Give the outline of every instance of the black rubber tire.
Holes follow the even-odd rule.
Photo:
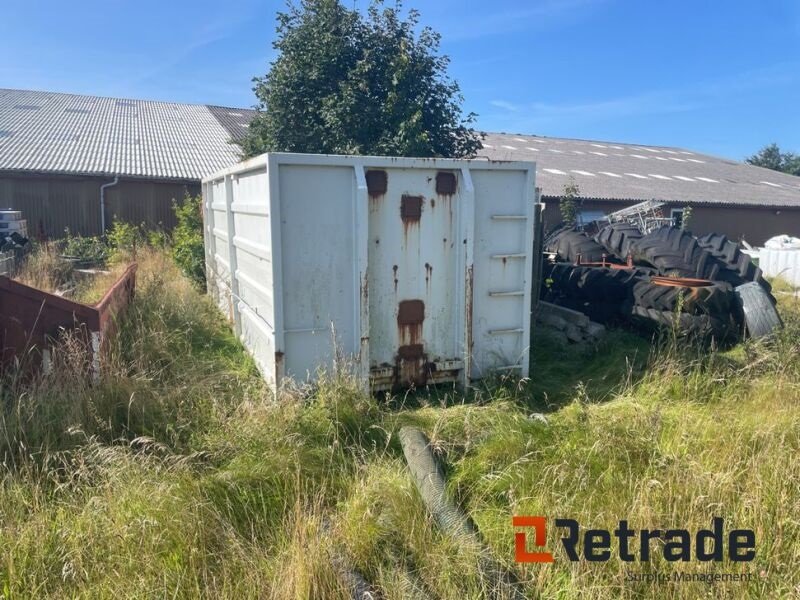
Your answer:
[[[555,252],[555,248],[557,244],[559,237],[566,232],[575,231],[575,228],[571,226],[564,226],[563,224],[559,224],[558,226],[545,235],[543,243],[543,250],[550,252]]]
[[[631,245],[644,236],[637,226],[631,223],[613,223],[604,227],[594,236],[594,240],[605,248],[609,254],[625,262],[631,252]]]
[[[683,312],[697,315],[701,314],[719,316],[726,318],[730,315],[735,304],[733,289],[731,285],[725,282],[713,282],[711,286],[699,287],[681,287],[660,285],[647,280],[643,280],[636,283],[633,288],[634,303],[644,308],[673,312],[679,309]]]
[[[742,252],[738,243],[729,239],[726,235],[717,233],[710,233],[697,238],[699,245],[713,255],[716,259],[722,263],[718,278],[729,283],[734,286],[738,286],[748,282],[757,282],[770,294],[771,286],[763,277],[761,269],[752,262],[751,257]],[[775,304],[775,299],[771,296],[771,302]]]
[[[760,285],[756,282],[749,282],[734,288],[742,313],[742,317],[748,336],[752,338],[758,338],[770,335],[776,330],[784,327],[773,302],[772,296]]]
[[[635,270],[577,266],[559,262],[548,269],[547,279],[550,284],[550,289],[559,295],[586,301],[621,302],[632,298],[632,292],[634,285],[643,277]]]
[[[665,226],[646,235],[631,245],[634,261],[643,262],[656,268],[661,275],[715,280],[720,270],[720,262],[700,246],[695,238],[687,231],[673,227]]]
[[[559,232],[547,241],[545,249],[547,251],[556,253],[559,260],[570,262],[577,262],[578,258],[583,262],[601,262],[608,254],[605,248],[581,232],[568,229]]]
[[[721,318],[709,315],[693,315],[685,313],[678,313],[637,306],[633,306],[630,313],[633,321],[643,321],[660,328],[675,329],[679,336],[683,338],[694,338],[706,340],[714,340],[718,342],[726,342],[734,338],[736,332],[732,322],[729,318]]]

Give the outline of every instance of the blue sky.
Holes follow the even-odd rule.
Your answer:
[[[678,146],[739,159],[771,141],[800,153],[800,0],[667,0],[528,0],[405,2],[421,10],[423,22],[443,33],[442,51],[452,57],[451,74],[461,83],[466,109],[478,113],[478,127],[486,130]],[[265,73],[273,54],[274,13],[285,5],[282,1],[123,0],[5,0],[0,21],[0,86],[244,107],[254,104],[251,77]]]

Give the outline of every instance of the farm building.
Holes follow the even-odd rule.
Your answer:
[[[116,216],[125,221],[170,227],[173,223],[172,202],[187,193],[199,193],[201,178],[239,161],[238,147],[232,142],[242,137],[254,112],[247,109],[0,89],[0,206],[23,210],[31,232],[58,237],[66,227],[75,232],[96,234]],[[692,207],[690,229],[699,234],[714,230],[756,245],[779,233],[800,234],[800,178],[679,148],[522,135],[488,133],[479,156],[495,160],[536,161],[537,181],[547,206],[545,222],[552,227],[560,220],[558,202],[566,184],[573,180],[578,186],[582,213],[589,218],[645,200],[657,199],[666,202],[666,212],[680,220],[687,205]]]
[[[23,211],[31,235],[52,237],[62,235],[65,229],[86,235],[97,234],[116,217],[126,221],[170,228],[174,223],[172,202],[187,193],[198,194],[202,176],[237,162],[240,158],[237,146],[231,142],[243,136],[253,111],[212,106],[96,97],[57,93],[0,89],[0,206]]]
[[[560,221],[559,199],[564,193],[565,185],[573,181],[579,188],[580,209],[587,218],[614,211],[638,202],[655,199],[665,202],[665,216],[673,216],[680,222],[686,207],[691,207],[690,228],[696,235],[716,231],[738,240],[744,239],[752,245],[761,245],[767,239],[782,232],[800,236],[800,178],[760,167],[678,148],[509,134],[486,134],[480,155],[495,160],[532,160],[537,162],[537,182],[546,203],[545,226],[553,226]]]

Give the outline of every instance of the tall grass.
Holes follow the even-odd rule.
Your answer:
[[[472,516],[496,558],[515,569],[531,594],[561,598],[605,598],[790,597],[800,590],[800,488],[800,341],[796,307],[783,305],[788,330],[771,343],[748,343],[726,352],[703,353],[675,345],[655,348],[623,333],[614,333],[604,346],[575,353],[542,340],[536,349],[532,382],[485,384],[465,397],[452,391],[386,400],[364,395],[343,370],[310,389],[287,390],[275,398],[265,390],[251,362],[209,301],[178,273],[165,252],[142,253],[137,295],[99,382],[90,382],[68,364],[73,352],[65,346],[59,369],[34,381],[10,381],[3,387],[0,494],[0,593],[7,597],[104,597],[349,598],[336,570],[347,563],[380,588],[386,598],[482,598],[485,590],[475,553],[442,535],[426,512],[405,467],[396,434],[405,423],[423,427],[446,465],[451,494]],[[636,528],[707,528],[716,514],[732,526],[756,530],[757,554],[755,564],[651,563],[570,563],[551,530],[547,545],[557,556],[554,564],[523,566],[513,564],[513,514],[576,518],[585,526],[612,527],[624,517]],[[751,583],[657,585],[625,582],[625,571],[711,571],[752,571],[759,576]]]

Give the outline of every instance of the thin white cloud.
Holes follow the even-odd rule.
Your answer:
[[[490,101],[491,105],[511,112],[515,112],[519,110],[519,107],[513,103],[502,100],[494,100]]]
[[[800,63],[780,63],[764,68],[701,82],[697,82],[678,89],[654,90],[622,97],[585,102],[561,103],[533,102],[524,103],[503,99],[492,100],[490,104],[501,111],[485,114],[482,120],[491,122],[493,129],[521,131],[534,131],[565,123],[573,125],[577,123],[588,124],[640,116],[666,115],[693,111],[715,106],[727,101],[738,94],[782,86],[800,80]]]

